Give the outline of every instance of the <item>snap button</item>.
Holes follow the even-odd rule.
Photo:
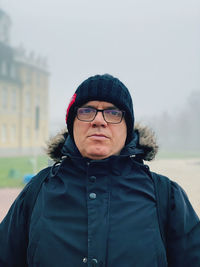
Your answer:
[[[89,179],[91,182],[95,182],[96,180],[96,176],[90,176]]]
[[[87,257],[83,258],[83,263],[87,263],[87,258],[85,258]]]
[[[92,259],[91,262],[93,267],[96,267],[98,263],[97,259]]]
[[[89,196],[89,198],[93,200],[96,199],[96,194],[94,193],[90,193]]]

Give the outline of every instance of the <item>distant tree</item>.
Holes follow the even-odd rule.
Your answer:
[[[189,96],[187,102],[187,108],[186,108],[188,112],[190,132],[190,142],[191,148],[196,150],[199,149],[200,149],[200,90],[194,90]]]
[[[161,149],[170,150],[188,150],[192,151],[196,150],[200,150],[200,90],[195,90],[189,95],[185,105],[179,113],[175,116],[170,115],[168,112],[164,112],[160,115],[156,117],[150,119],[150,122],[158,137],[158,141]]]

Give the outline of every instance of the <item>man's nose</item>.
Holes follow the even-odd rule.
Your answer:
[[[103,113],[98,111],[95,118],[91,123],[94,125],[104,125],[102,126],[107,125],[107,122],[104,120]]]

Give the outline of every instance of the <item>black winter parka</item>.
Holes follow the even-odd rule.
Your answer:
[[[135,131],[135,138],[129,146],[125,147],[119,156],[112,156],[103,160],[91,160],[82,157],[71,139],[63,134],[59,140],[50,144],[49,153],[58,159],[62,157],[61,163],[56,165],[42,186],[32,213],[27,246],[24,241],[25,225],[24,200],[29,184],[25,187],[12,206],[8,214],[0,225],[0,267],[26,267],[79,267],[83,266],[99,267],[200,267],[200,226],[199,219],[193,209],[185,193],[177,183],[171,182],[171,207],[169,223],[168,251],[166,251],[161,238],[157,215],[155,191],[149,168],[143,164],[142,158],[151,158],[157,148],[152,138],[141,131]],[[144,144],[150,140],[151,145]]]

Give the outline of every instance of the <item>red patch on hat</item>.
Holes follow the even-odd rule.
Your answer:
[[[69,111],[72,105],[74,104],[77,94],[75,93],[72,97],[68,106],[66,116],[66,122],[67,124],[67,120],[69,112]]]

